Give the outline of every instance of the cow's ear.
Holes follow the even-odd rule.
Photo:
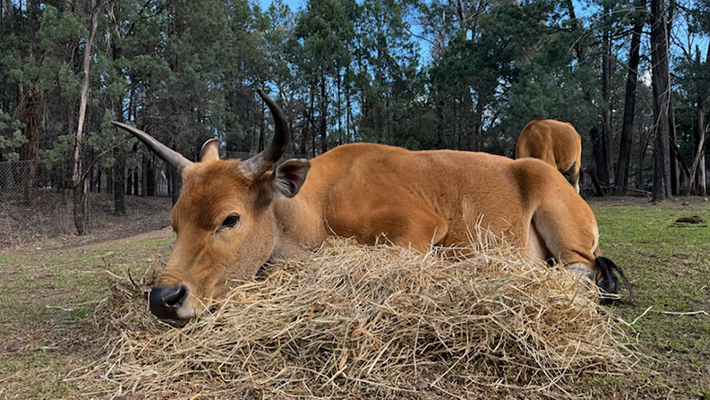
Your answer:
[[[289,160],[278,166],[275,172],[274,187],[276,192],[290,198],[295,196],[299,191],[305,180],[310,167],[310,162],[303,159],[295,159],[293,160]]]

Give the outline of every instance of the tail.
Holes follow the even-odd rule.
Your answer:
[[[622,269],[609,259],[605,257],[597,257],[595,261],[597,268],[597,274],[596,283],[600,290],[602,303],[608,304],[621,299],[619,295],[619,280],[614,271],[618,272],[629,291],[629,302],[633,302],[633,290],[631,285]]]

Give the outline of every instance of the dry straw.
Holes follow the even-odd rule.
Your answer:
[[[73,380],[91,397],[135,392],[146,398],[260,398],[433,398],[550,397],[563,398],[581,394],[577,384],[591,376],[617,374],[630,365],[631,352],[621,343],[626,340],[611,316],[597,304],[597,292],[579,283],[577,277],[561,268],[554,268],[519,257],[508,245],[480,246],[464,260],[449,261],[432,252],[426,255],[391,246],[365,247],[343,239],[328,241],[307,259],[270,266],[257,280],[241,284],[230,291],[226,301],[212,308],[210,313],[177,330],[153,319],[147,309],[146,293],[159,268],[151,268],[140,283],[128,278],[114,280],[109,297],[99,306],[94,317],[98,328],[103,332],[103,347],[97,361],[85,370],[75,372]]]

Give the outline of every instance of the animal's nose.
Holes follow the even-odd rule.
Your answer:
[[[151,290],[149,300],[149,306],[152,313],[159,318],[164,319],[179,319],[177,312],[180,307],[187,296],[188,292],[186,286],[168,286],[164,287],[156,287]]]

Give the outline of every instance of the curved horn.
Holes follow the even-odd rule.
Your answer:
[[[240,171],[247,177],[252,179],[269,170],[281,157],[285,152],[290,139],[290,134],[286,117],[280,107],[267,95],[261,89],[256,90],[269,108],[274,119],[275,127],[275,134],[270,144],[265,150],[253,157],[239,164]]]
[[[180,154],[164,145],[143,131],[129,125],[115,121],[111,121],[113,125],[125,130],[132,134],[141,141],[151,150],[168,164],[180,172],[185,168],[193,163]]]

